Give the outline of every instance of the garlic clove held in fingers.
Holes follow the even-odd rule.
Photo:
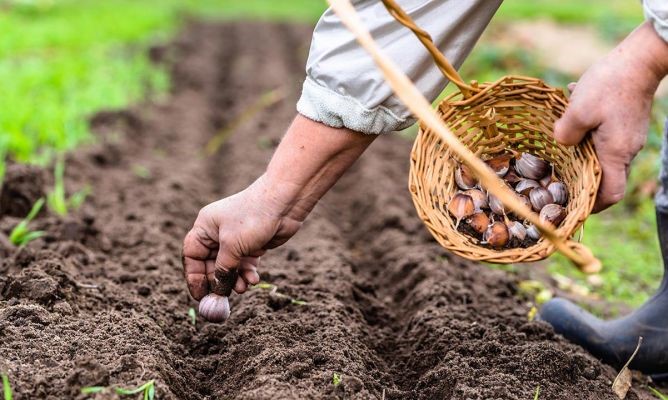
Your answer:
[[[473,173],[467,166],[463,164],[459,164],[455,172],[455,181],[458,187],[463,190],[473,189],[477,184],[477,180],[473,174]]]
[[[200,300],[199,307],[199,314],[209,322],[219,323],[228,319],[230,315],[230,309],[228,297],[219,295],[213,293],[209,293]]]
[[[515,167],[516,171],[521,175],[526,178],[534,180],[539,180],[548,174],[550,167],[549,163],[542,159],[530,153],[521,153],[517,159],[516,158]]]

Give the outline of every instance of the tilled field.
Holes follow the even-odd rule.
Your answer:
[[[32,227],[47,230],[47,235],[18,250],[0,239],[0,370],[8,371],[17,399],[88,398],[80,393],[81,386],[133,387],[155,378],[158,399],[268,399],[319,398],[402,399],[532,399],[537,385],[541,388],[540,399],[615,399],[609,388],[616,372],[557,336],[544,323],[527,321],[527,306],[517,297],[514,277],[456,258],[437,246],[416,217],[406,186],[410,142],[390,135],[379,139],[315,210],[295,238],[262,258],[261,277],[284,295],[307,302],[295,304],[260,287],[232,299],[232,316],[225,324],[191,323],[187,310],[197,304],[187,295],[180,264],[180,243],[202,205],[242,189],[261,174],[275,146],[293,116],[310,35],[309,27],[259,23],[192,24],[173,44],[152,52],[173,70],[174,90],[164,102],[95,115],[92,120],[99,144],[79,151],[68,159],[67,180],[70,191],[91,184],[93,193],[81,209],[65,219],[42,215]],[[50,184],[51,175],[34,168],[11,164],[0,202],[0,231],[6,235]],[[210,139],[256,102],[261,95],[279,87],[290,96],[257,114],[238,127],[214,156],[205,156],[202,149]],[[627,399],[651,398],[633,388]],[[109,389],[95,398],[116,398]],[[341,375],[341,385],[333,385],[334,372]]]

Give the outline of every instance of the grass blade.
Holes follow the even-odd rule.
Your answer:
[[[30,232],[28,228],[28,223],[34,219],[41,209],[44,203],[44,199],[40,198],[33,206],[27,216],[14,227],[9,235],[9,239],[11,243],[18,246],[22,246],[44,235],[43,231]]]
[[[193,326],[196,326],[197,318],[196,312],[194,308],[190,307],[192,308],[189,308],[188,314],[190,318],[191,322]]]
[[[85,387],[81,388],[81,393],[84,394],[94,394],[102,392],[105,388],[106,387],[100,386],[92,386],[88,387]]]
[[[11,400],[13,399],[13,395],[8,376],[6,374],[2,374],[4,400]]]
[[[663,400],[668,400],[668,396],[665,395],[656,389],[652,387],[649,387],[649,389],[658,399]]]

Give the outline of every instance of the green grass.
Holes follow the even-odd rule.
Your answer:
[[[78,209],[83,203],[90,192],[90,188],[86,187],[68,197],[65,190],[64,174],[65,170],[65,163],[64,159],[61,155],[57,159],[54,165],[54,186],[47,194],[47,203],[50,210],[57,215],[61,216],[65,216],[72,210]]]
[[[563,23],[576,24],[593,24],[599,27],[612,23],[620,25],[631,26],[639,24],[642,20],[642,9],[640,3],[622,0],[592,0],[585,2],[578,0],[563,0],[559,1],[549,0],[513,0],[515,1],[504,1],[495,17],[499,20],[506,21],[514,21],[520,19],[531,19],[544,18]]]
[[[293,0],[288,2],[213,0],[109,0],[101,1],[55,0],[12,1],[0,0],[0,80],[3,89],[0,98],[0,159],[5,160],[5,153],[20,161],[45,163],[51,160],[54,153],[69,150],[90,138],[86,117],[101,109],[122,108],[149,95],[163,93],[170,87],[166,71],[149,62],[145,50],[150,43],[165,41],[181,26],[184,16],[191,15],[228,18],[257,18],[314,21],[324,9],[324,3],[316,0]],[[0,180],[4,166],[0,160]]]

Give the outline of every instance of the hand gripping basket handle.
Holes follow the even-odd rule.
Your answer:
[[[592,273],[601,270],[601,264],[584,245],[563,239],[551,225],[540,220],[538,215],[517,199],[517,195],[512,191],[469,149],[461,143],[441,119],[430,103],[419,91],[409,79],[388,57],[383,54],[369,33],[363,25],[350,0],[328,0],[329,4],[342,21],[355,36],[360,44],[371,56],[383,74],[387,82],[396,94],[411,111],[425,125],[435,132],[451,150],[461,158],[462,162],[468,166],[479,179],[480,183],[509,209],[536,226],[548,240],[552,242],[555,248],[575,263],[583,272]]]

